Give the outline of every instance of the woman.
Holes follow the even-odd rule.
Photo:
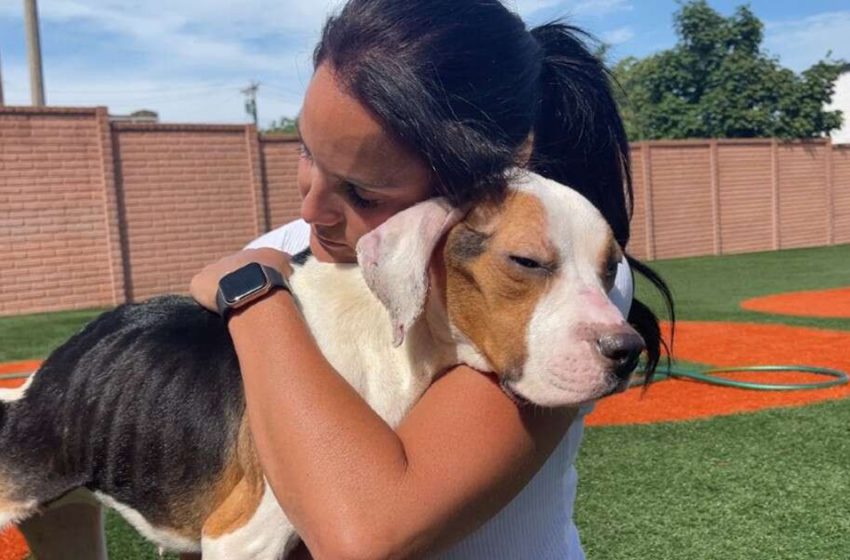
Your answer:
[[[521,21],[495,0],[352,0],[327,24],[314,56],[315,69],[299,121],[303,149],[298,174],[303,219],[309,224],[309,247],[321,261],[352,262],[357,239],[393,214],[428,197],[442,194],[455,204],[497,199],[505,192],[504,171],[524,159],[537,172],[578,189],[601,209],[622,245],[628,241],[628,147],[603,67],[578,40],[574,28],[551,24],[528,32]],[[251,426],[263,467],[277,498],[314,556],[320,558],[408,558],[441,551],[458,558],[581,558],[581,551],[570,518],[575,481],[570,469],[582,427],[575,410],[520,411],[492,380],[466,366],[456,366],[435,382],[395,431],[385,424],[327,363],[316,347],[289,294],[280,290],[234,313],[229,323],[242,369]],[[193,280],[192,294],[212,310],[220,277],[253,260],[288,271],[286,260],[271,250],[248,250],[209,266]],[[658,334],[644,330],[650,344],[657,360]],[[510,508],[483,525],[519,494]],[[543,467],[559,443],[561,448],[550,460],[554,468]],[[296,373],[285,366],[292,363],[304,364]],[[542,467],[542,477],[525,486]]]
[[[310,247],[319,260],[352,262],[356,240],[395,213],[430,196],[443,195],[457,205],[498,199],[505,193],[505,171],[519,163],[580,191],[604,213],[621,245],[627,244],[631,189],[627,142],[603,66],[584,47],[573,28],[553,23],[528,32],[521,20],[496,0],[352,0],[327,23],[314,56],[315,73],[307,91],[298,126],[304,146],[297,177]],[[240,359],[252,432],[267,478],[310,553],[317,558],[406,558],[441,553],[447,558],[583,558],[571,516],[576,481],[573,463],[581,435],[583,410],[519,410],[492,379],[466,366],[454,367],[431,386],[396,431],[385,424],[328,364],[313,342],[289,294],[277,290],[232,314],[228,323]],[[192,295],[203,305],[213,310],[220,277],[245,264],[256,261],[288,273],[288,260],[278,251],[261,249],[239,252],[205,268],[192,280]],[[647,341],[653,366],[660,354],[657,321],[645,307],[634,301],[629,317]],[[630,277],[626,269],[617,282],[629,300]],[[296,361],[303,366],[296,371],[285,366]]]

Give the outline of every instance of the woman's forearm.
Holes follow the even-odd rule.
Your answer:
[[[567,430],[575,412],[564,408],[539,413],[532,407],[521,410],[502,391],[497,380],[462,365],[453,367],[430,386],[395,430],[385,423],[323,357],[289,294],[280,291],[235,313],[229,323],[242,369],[250,425],[264,472],[284,510],[316,558],[412,558],[436,551],[469,534],[507,504],[538,471]]]
[[[384,532],[401,495],[407,469],[405,450],[399,437],[331,366],[319,351],[306,325],[292,316],[299,313],[289,293],[279,292],[235,314],[229,324],[242,370],[250,426],[265,474],[280,503],[316,556],[319,549],[357,548],[364,540],[387,538]],[[372,530],[379,534],[365,535],[361,533]]]

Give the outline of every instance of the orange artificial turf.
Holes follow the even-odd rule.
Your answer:
[[[749,299],[742,302],[741,307],[747,310],[775,314],[827,318],[850,318],[850,286],[836,289],[782,293]]]
[[[0,532],[0,560],[21,560],[27,555],[28,549],[22,535],[15,528]]]
[[[777,364],[810,365],[850,371],[850,332],[815,329],[772,324],[704,322],[681,322],[677,323],[674,353],[677,359],[722,367]],[[637,388],[601,401],[587,420],[587,425],[638,424],[693,419],[776,407],[799,406],[826,400],[850,397],[850,384],[827,389],[786,392],[766,392],[713,386],[687,380],[668,380],[651,386],[646,392]],[[741,373],[730,376],[736,379],[781,383],[805,383],[832,379],[801,373],[756,374]]]
[[[0,363],[0,374],[27,373],[35,371],[40,366],[42,362],[41,360],[29,360],[25,361],[21,361],[5,363]]]

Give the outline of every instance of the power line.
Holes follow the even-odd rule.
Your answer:
[[[165,87],[161,85],[152,85],[148,87],[138,87],[130,89],[57,89],[51,88],[52,92],[67,94],[100,94],[104,93],[111,94],[134,95],[155,95],[165,93],[179,93],[206,92],[218,90],[230,89],[237,86],[234,84],[229,84],[225,82],[202,82],[192,85],[188,84],[175,87]]]
[[[2,61],[0,61],[0,106],[4,105],[3,85],[2,72]]]

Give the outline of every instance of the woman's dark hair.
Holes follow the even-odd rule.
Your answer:
[[[372,112],[394,136],[423,158],[435,177],[435,190],[456,205],[499,199],[505,194],[508,176],[530,134],[534,140],[527,168],[579,191],[603,212],[621,246],[627,245],[633,197],[628,142],[611,90],[611,78],[601,61],[583,43],[584,32],[558,21],[528,31],[521,19],[497,0],[349,0],[339,14],[328,19],[314,54],[314,67],[329,63],[342,87]],[[656,316],[636,299],[629,317],[647,343],[650,369],[654,369],[660,357],[661,338]],[[672,317],[672,297],[662,279],[643,264],[631,258],[632,267],[643,274],[661,291]]]

